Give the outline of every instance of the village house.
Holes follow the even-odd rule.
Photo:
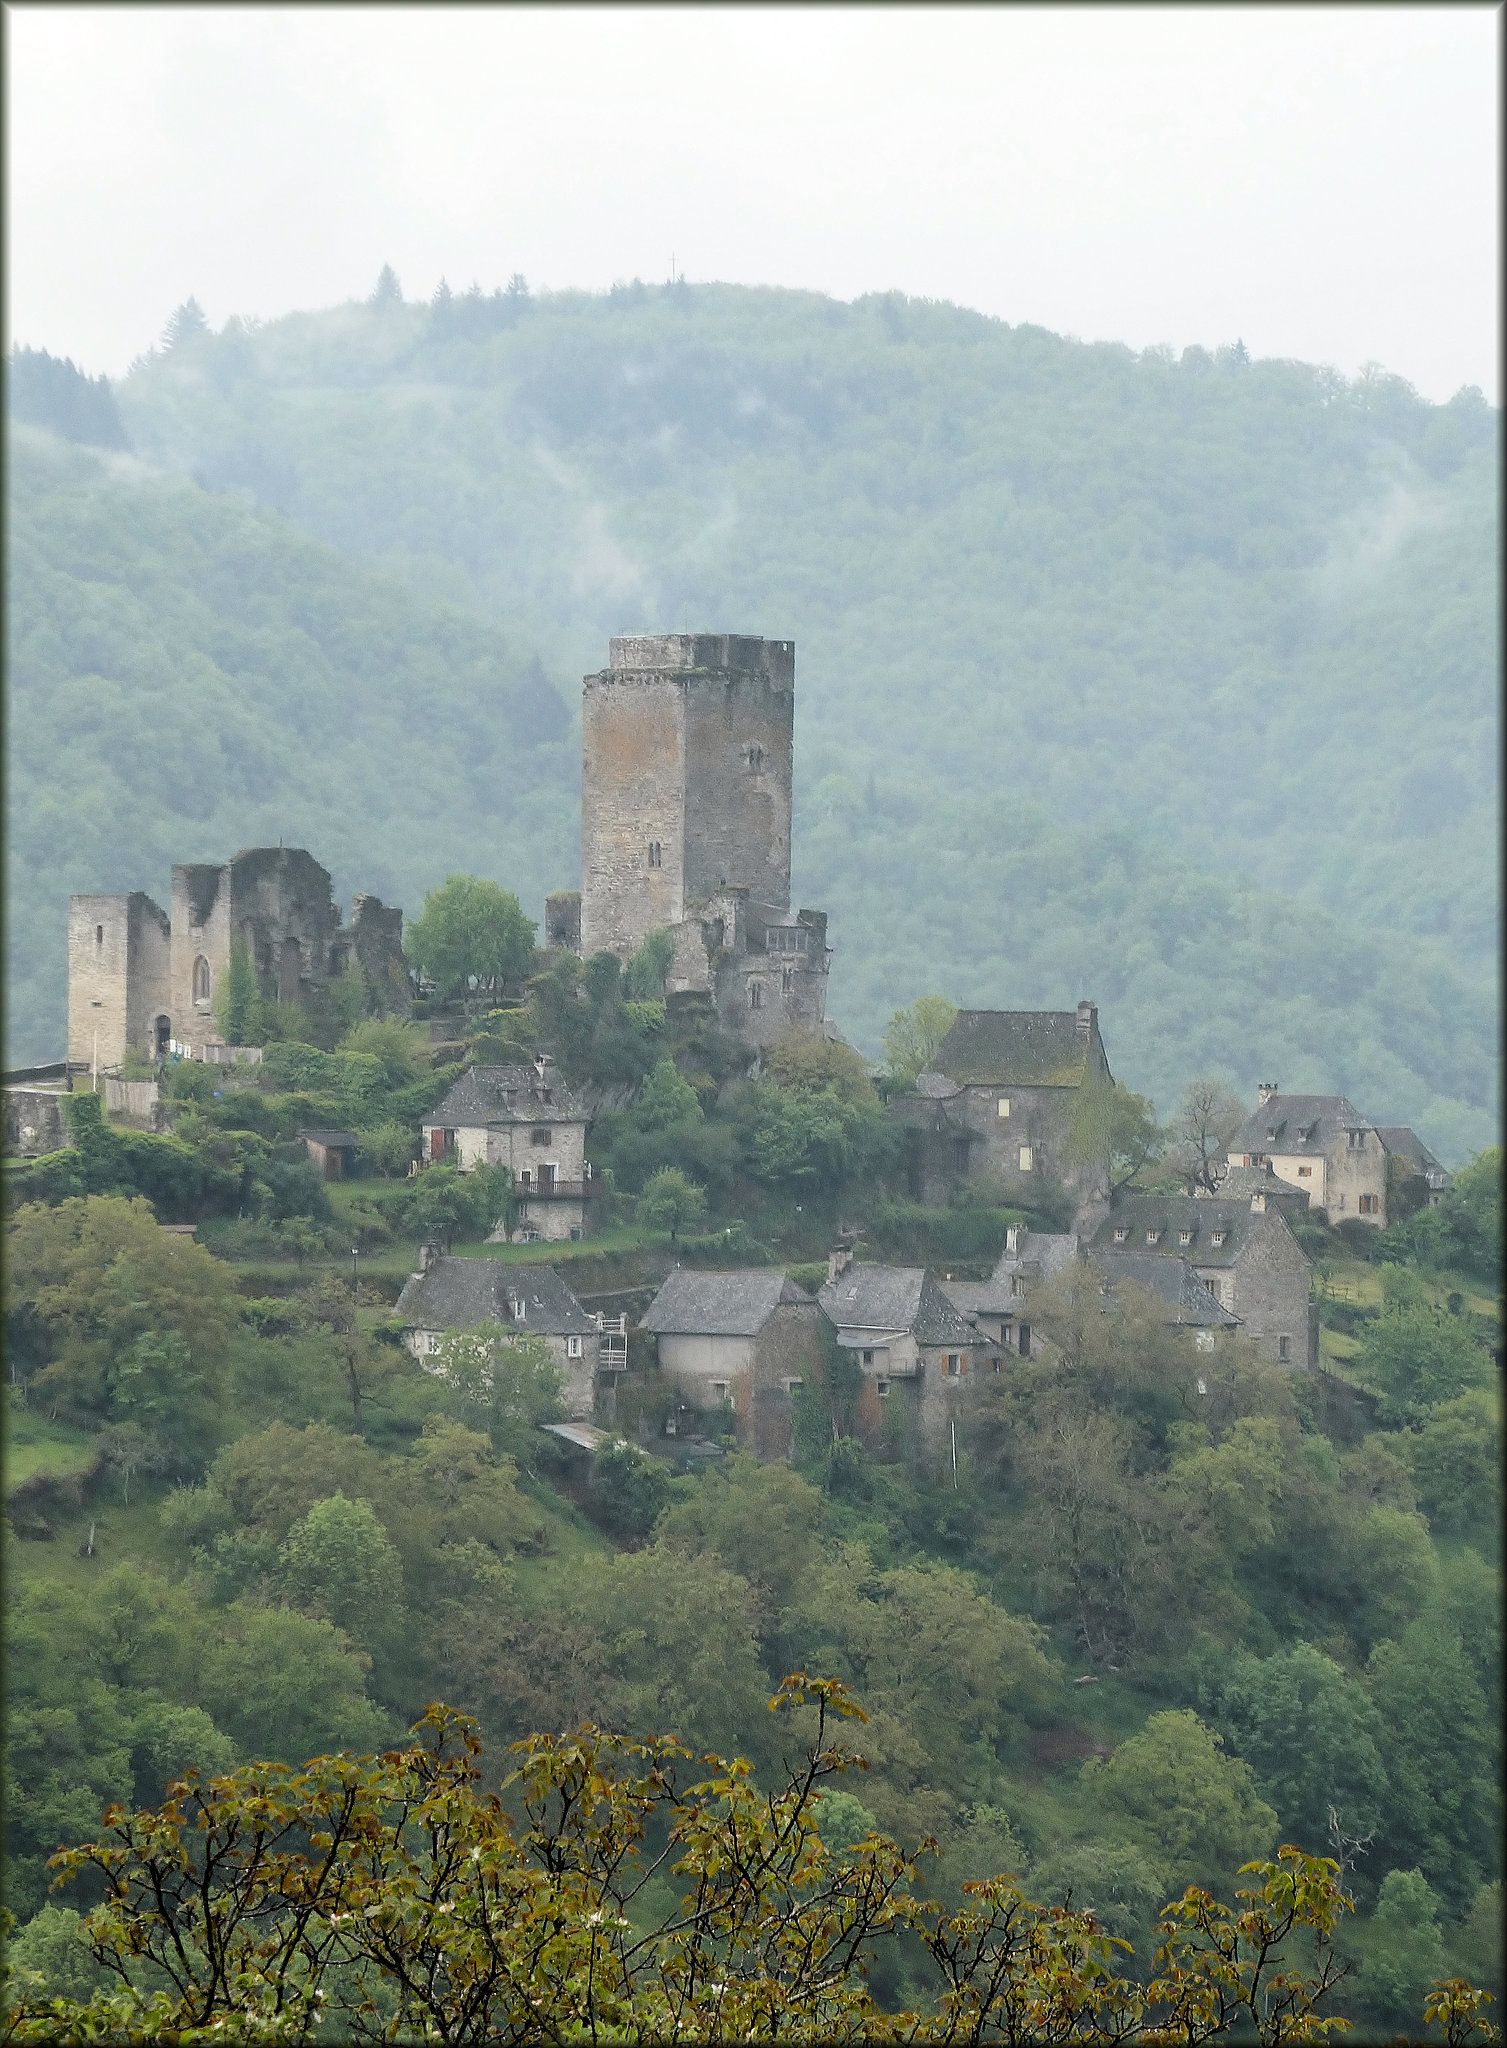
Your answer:
[[[1071,1011],[962,1010],[912,1091],[891,1098],[889,1112],[908,1132],[910,1185],[913,1198],[930,1206],[944,1206],[958,1187],[971,1178],[986,1176],[1000,1185],[1006,1200],[1037,1210],[1065,1197],[1076,1210],[1105,1203],[1109,1190],[1107,1153],[1082,1110],[1086,1090],[1113,1085],[1094,1004],[1084,1001]]]
[[[1196,1348],[1212,1352],[1220,1333],[1241,1329],[1241,1317],[1224,1307],[1207,1282],[1196,1273],[1186,1256],[1115,1250],[1089,1249],[1083,1256],[1100,1281],[1103,1301],[1109,1313],[1121,1304],[1120,1288],[1129,1284],[1158,1302],[1163,1322],[1169,1327],[1192,1329]]]
[[[1053,1234],[1034,1232],[1022,1225],[1007,1228],[1005,1246],[991,1276],[983,1282],[943,1281],[943,1290],[959,1312],[1005,1352],[1027,1359],[1032,1355],[1031,1326],[1025,1304],[1030,1291],[1056,1278],[1079,1254],[1080,1242],[1075,1233]]]
[[[1259,1190],[1248,1197],[1121,1194],[1086,1246],[1090,1257],[1105,1263],[1134,1258],[1138,1268],[1158,1272],[1157,1260],[1178,1261],[1188,1266],[1221,1306],[1275,1363],[1317,1369],[1318,1329],[1316,1306],[1310,1299],[1310,1264],[1278,1203]],[[1171,1291],[1171,1280],[1157,1281],[1157,1292]]]
[[[858,1364],[864,1380],[859,1422],[865,1434],[881,1426],[884,1404],[896,1399],[908,1401],[922,1438],[935,1452],[959,1411],[958,1404],[986,1376],[1000,1371],[1000,1346],[960,1313],[927,1269],[858,1262],[839,1252],[829,1259],[829,1278],[817,1297],[836,1333],[836,1344]]]
[[[660,1372],[678,1388],[685,1408],[704,1414],[727,1409],[734,1419],[739,1446],[764,1459],[789,1457],[792,1449],[792,1397],[808,1382],[821,1382],[826,1340],[819,1302],[776,1268],[713,1272],[676,1268],[666,1277],[639,1325],[655,1338]]]
[[[1282,1095],[1272,1082],[1258,1088],[1257,1108],[1231,1139],[1226,1152],[1230,1167],[1269,1166],[1276,1177],[1308,1193],[1311,1209],[1324,1212],[1332,1225],[1355,1216],[1380,1229],[1388,1220],[1388,1150],[1379,1130],[1343,1096]]]
[[[552,1268],[540,1265],[510,1268],[489,1257],[460,1258],[441,1255],[432,1245],[422,1248],[420,1270],[405,1283],[393,1311],[406,1349],[429,1370],[443,1338],[450,1333],[471,1331],[486,1323],[499,1324],[509,1335],[542,1337],[565,1382],[563,1397],[571,1420],[589,1420],[595,1412],[598,1388],[600,1324]]]
[[[1454,1179],[1431,1151],[1409,1127],[1378,1127],[1378,1133],[1389,1155],[1389,1215],[1394,1207],[1406,1215],[1422,1208],[1439,1206]]]
[[[586,1233],[590,1211],[601,1190],[585,1157],[587,1117],[547,1056],[542,1056],[531,1065],[473,1066],[463,1074],[422,1124],[422,1159],[425,1165],[451,1163],[464,1173],[482,1165],[507,1168],[521,1219],[514,1235],[553,1242],[578,1239]]]

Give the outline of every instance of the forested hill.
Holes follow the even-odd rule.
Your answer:
[[[834,916],[833,1017],[866,1046],[894,1005],[930,987],[974,1003],[1100,1002],[1117,1072],[1166,1104],[1194,1068],[1221,1066],[1244,1088],[1269,1071],[1291,1088],[1343,1087],[1377,1115],[1412,1121],[1452,1157],[1489,1141],[1495,1117],[1497,415],[1474,393],[1432,408],[1397,382],[1190,350],[1182,358],[1081,344],[941,305],[708,286],[354,306],[185,336],[139,366],[115,393],[136,453],[205,487],[174,500],[207,537],[239,521],[274,553],[300,546],[288,528],[214,493],[242,493],[348,556],[385,557],[423,601],[384,581],[392,607],[443,599],[478,634],[499,630],[520,669],[536,651],[568,700],[612,632],[686,625],[791,636],[798,642],[797,886]],[[298,763],[326,809],[315,843],[334,867],[392,874],[415,902],[440,844],[531,896],[573,872],[573,747],[460,758],[442,809],[393,832],[410,750],[444,748],[475,719],[474,693],[463,683],[369,749],[332,732],[330,759]],[[120,470],[53,490],[122,507],[130,495]],[[248,714],[276,725],[272,682],[247,694]],[[57,572],[110,582],[77,551],[58,564]]]

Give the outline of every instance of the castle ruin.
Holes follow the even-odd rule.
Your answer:
[[[668,634],[612,638],[607,669],[583,678],[582,890],[550,897],[546,907],[546,939],[587,956],[607,949],[626,961],[655,931],[668,931],[676,943],[665,987],[669,1000],[710,1000],[724,1025],[761,1046],[793,1032],[822,1029],[830,958],[824,912],[790,907],[794,689],[794,643],[734,635]]]
[[[245,849],[225,864],[182,864],[172,868],[171,917],[145,893],[71,896],[68,941],[68,1066],[115,1072],[129,1048],[155,1060],[173,1051],[200,1060],[222,1045],[214,999],[230,966],[232,944],[243,944],[263,999],[309,1002],[355,960],[384,1008],[406,1008],[409,982],[401,951],[402,912],[367,894],[354,896],[349,924],[343,924],[329,874],[305,849]]]

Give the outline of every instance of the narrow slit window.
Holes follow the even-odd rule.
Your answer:
[[[662,864],[662,851],[661,842],[651,841],[648,847],[648,864],[651,869],[659,869]]]

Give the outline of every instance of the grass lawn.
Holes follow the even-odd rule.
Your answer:
[[[107,1480],[95,1502],[82,1508],[78,1515],[58,1521],[56,1537],[47,1541],[16,1541],[7,1547],[7,1563],[15,1581],[47,1579],[75,1586],[86,1586],[120,1563],[130,1561],[159,1573],[175,1577],[182,1564],[181,1556],[165,1544],[157,1514],[169,1488],[163,1481],[138,1479],[132,1483],[130,1504],[122,1503],[118,1482]],[[92,1522],[95,1526],[94,1555],[81,1555]]]
[[[95,1454],[90,1433],[53,1420],[13,1402],[7,1412],[4,1454],[4,1483],[6,1491],[44,1471],[62,1477],[86,1472],[94,1462]]]

